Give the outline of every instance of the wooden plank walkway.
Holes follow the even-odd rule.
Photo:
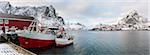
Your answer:
[[[38,55],[36,54],[35,54],[17,45],[7,40],[8,38],[5,34],[1,34],[0,37],[0,55]]]
[[[37,55],[21,47],[14,44],[10,42],[5,42],[7,43],[0,43],[0,55]]]

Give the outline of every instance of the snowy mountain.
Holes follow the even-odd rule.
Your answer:
[[[55,10],[53,6],[52,5],[46,6],[32,7],[28,6],[20,7],[16,7],[12,6],[9,2],[0,2],[0,12],[3,13],[17,15],[27,16],[31,16],[37,19],[42,23],[44,24],[42,25],[49,25],[54,26],[55,23],[55,26],[64,25],[64,21],[62,17],[58,16],[57,15]],[[46,22],[43,22],[44,21]]]
[[[68,23],[62,27],[66,28],[64,29],[71,30],[84,30],[86,26],[80,23]]]
[[[119,19],[118,25],[122,26],[123,27],[129,27],[127,28],[133,27],[138,28],[142,28],[145,23],[147,23],[147,19],[145,18],[144,18],[137,13],[137,11],[133,10],[130,11],[126,14],[128,15],[125,15],[120,21]]]
[[[9,13],[12,7],[9,3],[10,2],[0,2],[0,12],[3,13]]]
[[[97,25],[92,29],[90,30],[142,30],[148,27],[150,27],[150,26],[146,25],[148,24],[148,20],[145,18],[144,18],[141,16],[139,14],[136,10],[132,10],[130,11],[120,19],[119,19],[117,24],[107,25],[103,24],[99,24]]]
[[[137,11],[133,10],[128,13],[126,14],[128,15],[124,15],[126,16],[122,18],[119,22],[119,24],[133,24],[131,25],[138,24],[145,23],[147,20],[138,14]]]

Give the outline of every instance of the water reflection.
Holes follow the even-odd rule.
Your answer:
[[[137,31],[139,32],[135,31],[129,31],[127,32],[122,33],[125,35],[123,35],[124,37],[123,36],[124,40],[123,38],[124,42],[123,40],[124,44],[123,42],[124,47],[123,45],[124,48],[122,52],[122,53],[133,54],[144,55],[149,54],[148,50],[149,52],[149,37],[148,33],[150,32],[142,31]]]

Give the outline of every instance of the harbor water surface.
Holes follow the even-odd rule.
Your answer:
[[[43,50],[29,50],[39,55],[150,55],[149,53],[150,45],[149,41],[150,39],[150,31],[69,31],[69,34],[72,34],[74,37],[74,41],[73,45],[68,46],[63,48],[53,47],[48,48]]]

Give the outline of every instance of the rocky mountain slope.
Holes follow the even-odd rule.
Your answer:
[[[46,6],[32,7],[28,6],[20,7],[16,7],[12,6],[9,2],[0,2],[0,12],[3,13],[16,15],[31,16],[37,19],[41,22],[43,22],[43,24],[43,25],[47,25],[56,26],[64,25],[64,21],[62,17],[58,16],[56,13],[56,11],[52,5]],[[42,21],[46,21],[44,22]]]
[[[134,24],[132,25],[136,24],[145,23],[147,20],[138,14],[137,11],[133,10],[128,13],[126,14],[128,15],[124,15],[126,16],[122,18],[119,22],[119,24]]]
[[[130,27],[128,28],[133,27],[138,28],[142,28],[145,23],[147,23],[148,20],[147,19],[142,17],[143,16],[140,16],[136,10],[133,10],[129,11],[120,21],[119,19],[118,25],[126,27]]]

